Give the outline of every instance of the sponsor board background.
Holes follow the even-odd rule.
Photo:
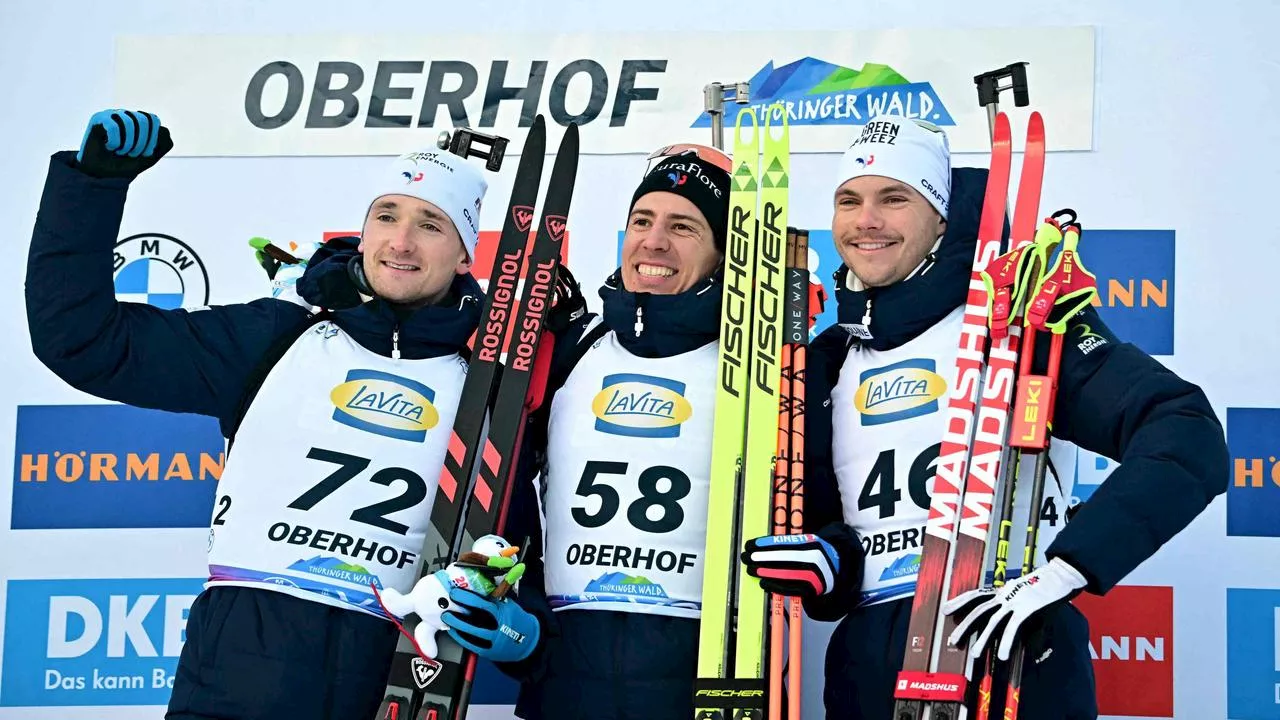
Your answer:
[[[944,60],[959,70],[947,108],[968,116],[970,138],[986,133],[966,77],[1021,59],[950,49],[942,59],[919,30],[1016,28],[1029,46],[1054,47],[1057,28],[1093,27],[1093,72],[1081,85],[1034,62],[1029,69],[1033,106],[1046,108],[1066,97],[1081,104],[1091,125],[1082,150],[1049,154],[1042,212],[1072,206],[1085,224],[1084,259],[1101,277],[1136,278],[1133,309],[1119,301],[1113,325],[1172,369],[1202,384],[1231,435],[1234,458],[1262,463],[1264,488],[1253,488],[1248,475],[1229,491],[1232,501],[1270,505],[1280,517],[1272,474],[1279,426],[1269,416],[1227,410],[1280,408],[1274,370],[1280,339],[1265,327],[1280,298],[1270,273],[1280,254],[1263,216],[1280,176],[1274,157],[1280,130],[1265,120],[1280,111],[1267,71],[1279,59],[1268,34],[1280,17],[1277,7],[1141,2],[1116,5],[1094,0],[1053,8],[989,0],[975,4],[866,2],[847,10],[810,0],[789,3],[785,14],[759,0],[724,7],[657,0],[637,14],[576,0],[547,4],[471,3],[466,17],[449,19],[439,6],[395,2],[374,12],[340,2],[211,5],[140,0],[130,5],[8,3],[0,9],[0,60],[11,99],[39,105],[0,117],[0,137],[6,138],[0,233],[12,246],[12,261],[0,267],[11,378],[0,400],[0,462],[19,470],[17,408],[101,403],[66,387],[30,354],[22,295],[25,253],[50,152],[76,146],[89,115],[103,107],[138,106],[144,95],[127,94],[120,70],[168,60],[120,52],[120,36],[230,35],[242,48],[288,34],[315,59],[397,60],[431,54],[432,39],[470,22],[467,34],[520,33],[530,48],[554,33],[641,33],[654,48],[675,28],[709,28],[701,38],[682,32],[680,43],[711,42],[738,32],[774,31],[777,64],[804,56],[791,31],[887,31],[882,58],[873,49],[820,59],[852,67],[909,58],[927,68]],[[383,159],[334,151],[318,138],[309,155],[248,157],[244,150],[219,157],[169,157],[133,187],[119,237],[160,232],[190,245],[208,273],[211,303],[239,302],[268,294],[269,288],[246,243],[254,235],[307,242],[359,222],[367,202],[361,177]],[[1231,534],[1227,499],[1220,498],[1190,528],[1125,580],[1125,585],[1170,589],[1172,627],[1165,658],[1122,661],[1172,663],[1172,700],[1151,698],[1144,707],[1172,707],[1171,718],[1278,718],[1276,647],[1241,641],[1256,633],[1274,639],[1276,593],[1234,594],[1280,588],[1275,557],[1280,529],[1256,512],[1240,516],[1242,532]],[[59,580],[111,613],[94,582],[120,583],[135,595],[168,593],[162,582],[201,578],[208,533],[204,528],[13,529],[14,480],[0,483],[0,613],[7,635],[49,622],[23,582]],[[616,233],[644,159],[626,149],[616,155],[583,155],[570,220],[570,267],[583,282],[593,309],[599,306],[593,287],[616,265]],[[821,231],[829,222],[829,184],[841,144],[827,151],[794,157],[793,223]],[[163,691],[146,706],[13,707],[0,680],[0,718],[161,718]],[[510,717],[510,686],[489,676],[478,683],[475,717]],[[729,64],[681,80],[695,112],[703,82],[745,80],[761,68],[755,55],[738,70]],[[186,104],[148,106],[166,118],[185,118],[172,130],[179,147],[197,148],[202,123]],[[1073,495],[1084,497],[1116,464],[1081,453],[1075,464]],[[515,162],[492,180],[481,224],[498,228]],[[644,147],[711,136],[682,120],[649,128]],[[808,624],[805,666],[817,671],[832,625]],[[203,63],[182,80],[194,87],[224,77],[226,63]],[[820,681],[815,674],[805,686],[806,717],[821,717]],[[496,41],[475,56],[514,57],[520,44]],[[1138,230],[1169,246],[1131,256]],[[1045,115],[1051,140],[1071,136],[1060,115]],[[0,659],[0,678],[31,656],[6,652]],[[1164,301],[1151,292],[1142,308],[1142,277],[1168,288]],[[164,629],[143,623],[155,651],[163,653]],[[957,165],[986,165],[983,155],[960,154]],[[398,31],[371,49],[363,43],[391,29]],[[896,69],[912,81],[936,82],[904,67]],[[92,652],[109,655],[110,633]],[[228,112],[238,113],[244,98],[232,95]],[[1107,707],[1103,712],[1132,713],[1134,705]],[[421,76],[396,84],[421,87]],[[713,51],[724,63],[735,51]],[[814,137],[798,126],[792,137]],[[1015,114],[1015,136],[1025,126]]]
[[[579,34],[551,31],[544,36],[452,33],[433,36],[429,45],[407,44],[401,35],[331,38],[301,36],[122,38],[117,45],[118,90],[144,104],[185,108],[173,119],[198,131],[180,155],[360,155],[397,153],[408,135],[433,136],[417,128],[448,123],[445,108],[429,101],[460,87],[476,87],[461,104],[472,126],[514,133],[518,117],[526,128],[533,118],[522,109],[536,97],[551,118],[581,117],[584,153],[644,153],[664,144],[663,135],[678,127],[709,127],[702,105],[702,77],[741,76],[740,81],[752,80],[752,104],[781,98],[795,103],[793,119],[812,120],[809,131],[792,139],[793,152],[823,152],[846,139],[841,126],[893,103],[938,125],[954,127],[953,148],[970,151],[987,147],[980,108],[956,103],[971,90],[971,75],[947,60],[953,52],[965,52],[976,65],[1001,67],[1010,53],[1033,63],[1069,92],[1044,99],[1045,109],[1066,120],[1051,148],[1078,151],[1091,145],[1092,28],[1057,28],[1052,47],[1017,28],[914,30],[907,41],[899,34],[877,31],[795,32],[782,44],[767,31],[718,33],[712,42],[698,32]],[[483,108],[497,84],[526,89],[521,99]],[[180,80],[215,63],[220,69],[198,86]],[[334,90],[327,109],[312,103],[316,87]],[[493,66],[491,47],[505,47],[512,57],[506,65]],[[348,49],[341,60],[360,67],[335,65],[329,56],[334,46]],[[406,47],[430,48],[421,60],[404,55]],[[726,107],[726,124],[732,128],[735,106]],[[877,91],[891,77],[898,91]],[[717,43],[737,48],[733,53],[716,52]],[[876,56],[873,67],[864,66],[866,55]],[[539,63],[533,77],[530,81],[529,62]]]

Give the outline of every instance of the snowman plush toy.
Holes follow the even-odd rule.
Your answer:
[[[494,600],[500,600],[519,579],[526,566],[517,560],[519,549],[498,535],[486,535],[474,541],[471,552],[462,553],[457,561],[438,571],[421,577],[410,592],[405,594],[389,588],[382,591],[380,597],[383,607],[390,613],[402,619],[411,613],[417,615],[420,621],[412,634],[420,650],[428,660],[434,660],[439,651],[436,634],[449,628],[442,616],[447,612],[457,612],[461,607],[450,598],[453,588],[468,590]]]

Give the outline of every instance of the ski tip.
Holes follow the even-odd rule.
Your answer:
[[[788,118],[785,105],[780,102],[775,102],[765,108],[765,126],[787,126],[788,122]],[[776,122],[779,117],[781,122]]]
[[[997,113],[995,120],[994,133],[996,142],[1008,141],[1011,137],[1011,127],[1009,117],[1005,112],[1002,111]]]
[[[746,107],[740,110],[736,118],[733,139],[733,152],[731,157],[737,172],[744,172],[738,167],[741,163],[750,161],[753,165],[756,161],[752,159],[754,153],[758,154],[760,141],[758,119],[755,108]]]
[[[1042,115],[1039,111],[1033,111],[1030,115],[1028,121],[1027,138],[1028,144],[1033,144],[1037,143],[1042,145],[1045,141],[1045,127]]]
[[[522,148],[520,164],[516,174],[521,175],[534,172],[534,163],[540,164],[545,153],[545,118],[539,114],[535,118],[525,137],[525,141]]]
[[[564,128],[564,133],[561,137],[556,155],[558,164],[569,163],[576,169],[579,152],[579,125],[571,120]]]
[[[765,118],[766,138],[770,141],[781,143],[789,142],[789,120],[785,106],[781,103],[774,103],[765,109]]]

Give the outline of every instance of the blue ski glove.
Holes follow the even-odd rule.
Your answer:
[[[760,585],[765,591],[779,595],[809,599],[832,592],[840,570],[839,554],[831,544],[814,534],[757,537],[747,542],[742,558],[749,575],[760,579]]]
[[[76,157],[77,166],[84,173],[97,178],[133,178],[152,166],[173,148],[169,130],[162,125],[159,117],[151,113],[118,109],[100,111],[91,116]]]
[[[537,618],[508,598],[497,600],[480,595],[470,590],[455,587],[450,589],[450,599],[457,608],[446,611],[441,616],[450,636],[464,648],[492,662],[517,662],[528,658],[536,648],[540,637],[540,624]]]

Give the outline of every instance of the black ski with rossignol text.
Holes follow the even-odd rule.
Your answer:
[[[551,342],[542,343],[553,295],[577,168],[579,146],[577,125],[568,125],[552,169],[542,213],[529,249],[545,154],[545,119],[538,114],[523,147],[483,306],[468,370],[432,509],[419,577],[445,568],[478,537],[502,530],[529,400],[541,397],[539,383],[545,383]],[[419,656],[409,638],[401,636],[390,672],[386,694],[376,720],[460,720],[465,714],[477,659],[440,632],[438,657],[432,663]],[[503,363],[504,344],[509,336],[511,343]]]

